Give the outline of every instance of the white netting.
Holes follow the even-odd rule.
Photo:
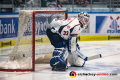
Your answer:
[[[32,68],[32,64],[35,64],[33,63],[32,62],[33,53],[32,49],[33,51],[33,46],[31,46],[35,43],[35,63],[49,63],[50,60],[52,56],[52,51],[53,53],[54,48],[50,43],[49,39],[47,38],[46,33],[47,26],[49,26],[50,22],[55,18],[61,19],[65,19],[66,14],[64,13],[66,12],[53,12],[49,11],[44,13],[44,11],[36,13],[35,16],[35,41],[34,43],[33,40],[33,30],[32,32],[33,26],[33,10],[21,10],[19,13],[19,21],[18,32],[18,36],[17,41],[7,62],[3,62],[0,64],[0,68],[9,69],[30,69]],[[5,66],[2,66],[3,65]]]

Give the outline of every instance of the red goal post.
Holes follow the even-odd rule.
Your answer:
[[[44,56],[52,49],[45,50],[47,49],[46,47],[50,48],[49,47],[48,45],[50,45],[50,44],[45,42],[49,42],[45,40],[48,38],[44,37],[45,35],[45,28],[44,31],[42,28],[45,27],[44,25],[45,25],[49,24],[52,20],[53,18],[66,19],[68,18],[68,14],[67,10],[21,10],[19,13],[19,18],[18,35],[17,40],[15,45],[10,54],[9,59],[4,62],[0,62],[0,71],[17,71],[15,72],[22,71],[35,71],[35,55],[39,55],[39,57]],[[36,42],[37,41],[36,38],[42,41],[42,43]],[[41,52],[39,53],[35,54],[37,53],[35,52]],[[47,20],[48,20],[48,22],[44,21]],[[33,62],[28,62],[28,61],[32,61]],[[39,50],[41,49],[41,51],[37,51]],[[17,64],[13,64],[15,63],[17,62]],[[42,32],[41,34],[40,29]],[[22,68],[19,67],[23,66],[22,67]],[[41,21],[44,20],[43,22]],[[37,30],[36,28],[37,25]],[[36,36],[37,33],[37,38]],[[47,52],[42,52],[45,51]],[[42,27],[41,29],[41,25]],[[46,44],[45,46],[44,44]],[[26,64],[25,62],[26,60]],[[6,65],[7,63],[7,67]],[[27,64],[27,68],[26,66]],[[13,67],[14,65],[14,69]],[[36,49],[37,48],[39,49]],[[44,48],[46,49],[43,49]],[[5,66],[2,66],[3,65]]]

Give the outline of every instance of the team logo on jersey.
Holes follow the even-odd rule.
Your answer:
[[[119,16],[115,19],[114,20],[112,16],[110,16],[110,18],[112,21],[110,27],[109,25],[110,30],[107,30],[107,33],[120,33],[120,29],[119,31],[118,29],[120,26],[118,23],[118,21],[120,18]]]
[[[69,75],[71,78],[75,78],[77,74],[76,73],[75,71],[71,71]]]
[[[70,28],[70,26],[67,26],[67,28]]]
[[[119,26],[120,22],[119,24],[120,18],[120,16],[118,16],[115,18],[114,18],[111,16],[96,16],[96,26],[95,33],[105,32],[108,33],[120,33],[120,28],[119,30],[120,26],[120,24]]]

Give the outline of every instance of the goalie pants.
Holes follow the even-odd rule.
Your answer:
[[[55,47],[59,44],[57,43],[61,43],[59,42],[63,43],[63,39],[61,38],[59,34],[55,33],[54,33],[48,28],[47,27],[46,33],[52,45]],[[62,47],[61,45],[60,47]]]

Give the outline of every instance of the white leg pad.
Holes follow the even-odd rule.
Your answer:
[[[76,51],[77,47],[76,48],[77,41],[77,37],[75,35],[74,37],[70,37],[68,40],[69,46],[68,45],[68,50],[70,53]]]
[[[83,66],[84,64],[84,60],[82,58],[78,57],[75,63],[74,64],[74,65],[79,66]]]
[[[74,59],[72,54],[70,52],[68,55],[68,61],[70,65],[73,65],[74,63],[73,59]]]
[[[69,53],[68,56],[68,61],[70,65],[79,66],[83,66],[85,62],[82,58],[79,57],[76,52],[72,52],[74,53]]]

